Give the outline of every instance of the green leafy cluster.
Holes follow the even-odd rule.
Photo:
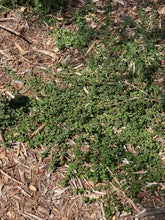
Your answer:
[[[64,27],[61,28],[57,25],[50,34],[56,39],[58,48],[61,49],[67,48],[73,46],[78,49],[80,50],[84,50],[84,48],[87,48],[91,41],[96,39],[99,37],[98,32],[99,31],[94,30],[87,22],[84,16],[85,16],[88,11],[87,12],[87,8],[80,8],[74,16],[76,22],[78,26],[78,31],[76,32],[73,31]]]
[[[57,1],[51,0],[2,0],[0,3],[0,5],[4,5],[9,7],[12,8],[16,8],[20,6],[24,6],[33,8],[35,12],[36,12],[42,16],[46,15],[48,13],[55,11],[64,10],[62,9],[66,8],[68,1],[66,0],[59,0],[61,1],[55,0]]]
[[[60,50],[68,47],[75,46],[76,46],[78,41],[79,41],[78,34],[77,36],[76,32],[73,32],[72,30],[61,28],[62,29],[57,28],[53,30],[52,36],[54,36],[54,38],[55,38],[57,42],[57,46]]]

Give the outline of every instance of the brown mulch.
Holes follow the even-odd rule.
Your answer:
[[[4,220],[17,219],[38,219],[73,220],[71,219],[98,220],[105,219],[104,208],[105,205],[103,201],[97,201],[90,204],[83,204],[81,195],[76,195],[75,189],[81,187],[82,181],[72,178],[67,187],[61,187],[60,182],[64,177],[67,171],[67,166],[60,167],[54,172],[49,172],[49,162],[53,159],[51,154],[42,161],[40,155],[46,148],[34,149],[29,149],[25,143],[14,142],[9,148],[5,148],[2,143],[0,146],[0,219]],[[4,7],[4,11],[0,15],[0,92],[11,100],[12,93],[12,89],[23,95],[33,95],[23,86],[22,82],[13,78],[11,71],[15,74],[19,74],[24,78],[33,72],[36,77],[41,77],[48,81],[48,76],[43,72],[49,68],[55,73],[61,72],[56,65],[56,60],[62,63],[69,62],[74,67],[77,72],[80,69],[85,68],[86,56],[74,48],[71,47],[61,51],[56,47],[56,43],[53,37],[48,35],[47,31],[52,29],[45,23],[40,21],[39,17],[30,12],[26,12],[24,20],[20,15],[20,11],[25,9],[10,10]],[[138,196],[142,198],[142,203],[132,207],[134,211],[132,215],[122,212],[118,212],[114,215],[113,220],[133,220],[136,215],[138,220],[157,219],[165,219],[165,203],[161,195],[157,194],[153,195],[148,192],[142,192]],[[113,7],[112,17],[114,20],[114,26],[119,25],[126,16],[130,15],[136,20],[138,16],[137,11],[140,3],[146,10],[150,10],[149,6],[145,7],[146,1],[127,1],[123,7],[123,0],[115,0],[112,5]],[[162,26],[164,25],[165,11],[163,1],[155,1],[155,6],[160,14],[159,18]],[[121,195],[124,204],[132,204],[118,189],[114,189]],[[59,13],[55,12],[54,19],[64,19]],[[105,4],[97,13],[101,15],[105,8]],[[76,29],[74,22],[66,27]],[[79,7],[85,3],[81,0],[79,4],[73,7]],[[93,193],[91,196],[98,198],[97,194]],[[54,78],[58,85],[60,79]],[[0,132],[0,141],[4,140]],[[6,86],[6,82],[10,84],[10,88]],[[100,1],[103,5],[107,1]],[[68,18],[72,15],[67,14]],[[73,6],[70,2],[70,7]]]
[[[48,164],[51,159],[50,157],[45,160],[41,161],[40,153],[44,150],[37,149],[35,150],[29,149],[19,143],[15,143],[11,148],[0,147],[0,167],[1,165],[0,174],[1,178],[0,189],[0,218],[5,220],[10,219],[58,219],[103,219],[103,206],[101,202],[96,202],[93,204],[88,205],[82,203],[80,196],[75,194],[74,189],[74,178],[67,187],[62,188],[59,183],[64,177],[67,170],[65,166],[57,169],[56,172],[50,172],[49,169]]]

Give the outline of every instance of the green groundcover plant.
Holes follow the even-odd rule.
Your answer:
[[[29,7],[35,10],[33,11],[36,12],[41,15],[41,17],[51,12],[56,11],[64,10],[67,6],[68,0],[2,0],[0,3],[0,5],[4,5],[9,7],[12,8],[16,8],[22,6]]]
[[[61,79],[61,86],[56,85],[55,81],[45,82],[42,78],[37,78],[33,72],[29,77],[24,80],[24,85],[39,98],[23,97],[16,96],[16,100],[8,102],[1,94],[0,99],[0,129],[3,134],[6,147],[15,141],[28,142],[29,147],[36,148],[42,145],[47,146],[47,150],[41,155],[42,159],[48,155],[50,150],[53,151],[53,160],[50,164],[50,170],[55,171],[57,167],[65,164],[69,165],[68,171],[65,178],[62,182],[63,186],[73,176],[89,178],[95,183],[105,181],[107,182],[107,187],[115,176],[120,183],[120,189],[124,191],[128,197],[138,201],[137,196],[138,192],[145,188],[148,183],[157,182],[149,189],[154,191],[164,180],[165,175],[164,172],[165,165],[161,162],[161,155],[164,151],[164,137],[165,103],[164,88],[155,83],[155,79],[161,77],[163,70],[160,64],[163,57],[163,52],[164,48],[155,46],[158,38],[163,36],[158,29],[158,24],[154,26],[150,30],[146,31],[146,25],[145,12],[140,8],[139,15],[142,23],[137,25],[131,18],[127,19],[119,29],[114,30],[107,20],[104,32],[100,34],[93,31],[86,32],[82,30],[90,27],[86,25],[80,25],[85,22],[81,17],[83,10],[77,12],[76,21],[80,27],[78,35],[70,30],[66,30],[62,27],[59,31],[52,34],[56,39],[60,49],[72,46],[81,49],[84,45],[85,51],[90,44],[90,40],[98,39],[99,43],[95,45],[95,51],[89,54],[85,69],[78,76],[72,69],[68,70],[68,64],[65,65],[57,63],[62,70],[60,73],[53,75],[50,69],[45,72]],[[122,209],[121,203],[117,200],[115,192],[111,189],[110,194],[104,198],[107,203],[105,210],[107,219],[111,218],[116,210]],[[32,140],[29,135],[33,133],[43,122],[47,125]],[[134,37],[127,35],[125,30],[131,27],[134,31]],[[82,37],[81,44],[77,44],[78,40],[78,36]],[[71,147],[70,140],[74,141],[74,146]],[[117,36],[120,36],[120,41],[116,42]],[[88,146],[84,151],[82,146]],[[16,78],[14,73],[8,72]],[[113,172],[113,177],[109,171]],[[90,37],[88,42],[88,33]]]

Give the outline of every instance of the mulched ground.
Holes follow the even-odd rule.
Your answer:
[[[67,166],[60,167],[54,172],[50,172],[48,165],[52,158],[51,153],[46,159],[41,160],[40,154],[44,152],[44,148],[32,150],[27,147],[25,143],[20,143],[16,142],[11,144],[10,148],[5,148],[2,143],[0,146],[0,218],[5,220],[9,219],[38,219],[73,220],[71,219],[98,220],[105,219],[105,217],[103,209],[105,205],[102,201],[98,201],[91,204],[83,204],[81,196],[75,194],[75,188],[81,187],[81,181],[73,178],[67,187],[62,188],[59,183],[64,177],[67,170]],[[10,100],[12,96],[12,90],[5,85],[8,83],[21,95],[33,95],[23,86],[22,81],[14,80],[10,70],[17,74],[21,74],[22,78],[26,77],[33,72],[36,76],[49,80],[43,70],[49,68],[56,73],[60,71],[55,64],[57,60],[63,63],[69,60],[72,65],[77,71],[85,66],[86,57],[74,48],[71,48],[61,51],[57,49],[55,40],[46,32],[51,28],[45,23],[40,21],[38,16],[26,11],[24,20],[20,15],[20,10],[27,10],[23,8],[15,10],[10,10],[4,7],[4,11],[0,15],[0,92]],[[165,203],[160,194],[151,194],[148,192],[142,192],[138,195],[142,198],[142,203],[133,207],[133,214],[131,215],[124,212],[116,214],[112,220],[129,220],[165,219]],[[112,4],[113,8],[112,16],[114,20],[114,25],[120,25],[125,16],[130,15],[137,20],[137,11],[139,4],[147,10],[150,10],[144,1],[128,1],[114,0]],[[164,24],[165,10],[163,1],[155,1],[155,6],[159,13],[159,17],[162,27]],[[130,203],[119,190],[118,193],[125,204]],[[61,14],[54,12],[54,19],[63,19]],[[91,197],[97,198],[102,192],[90,194]],[[75,9],[85,3],[81,0],[78,6],[74,4]],[[66,28],[76,28],[74,22]],[[106,1],[102,1],[103,6],[101,10],[105,10]],[[0,141],[4,140],[0,131]],[[55,78],[56,83],[58,84],[58,78]],[[70,3],[70,7],[74,6]]]

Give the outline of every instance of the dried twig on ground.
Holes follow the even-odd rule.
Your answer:
[[[15,21],[15,19],[13,18],[2,18],[1,17],[0,22],[11,21]]]
[[[0,168],[0,171],[2,174],[7,176],[7,177],[15,182],[20,183],[18,184],[25,185],[23,183],[19,181],[12,177],[8,174],[2,170]]]
[[[20,33],[8,27],[1,25],[0,24],[0,28],[1,28],[9,32],[18,36],[20,36]]]
[[[33,214],[25,212],[26,213],[24,213],[20,211],[20,214],[31,219],[44,220],[46,219],[44,219],[39,217]]]
[[[4,139],[2,135],[2,132],[0,130],[0,141],[4,142]]]
[[[122,81],[121,82],[123,83],[131,86],[135,89],[136,89],[140,91],[146,95],[148,95],[145,91],[140,89],[134,85],[130,83],[126,80]]]
[[[30,138],[32,139],[32,138],[38,134],[39,130],[41,130],[45,127],[46,123],[45,121],[43,124],[32,133]]]
[[[114,185],[113,184],[111,181],[110,184],[114,190],[115,191],[119,194],[123,196],[129,203],[137,212],[140,212],[139,208],[137,207],[131,199],[126,196],[125,192],[124,192],[120,189]],[[119,182],[115,176],[114,178],[114,175],[110,169],[109,168],[108,166],[107,169],[117,184],[121,187],[120,183]]]
[[[142,218],[146,217],[150,217],[158,215],[165,215],[165,207],[160,208],[156,209],[150,210],[152,209],[148,210],[150,209],[145,209],[137,214],[137,215],[134,216],[134,218],[138,217]]]
[[[9,59],[13,58],[12,57],[4,52],[3,50],[0,50],[0,53],[5,56]]]

